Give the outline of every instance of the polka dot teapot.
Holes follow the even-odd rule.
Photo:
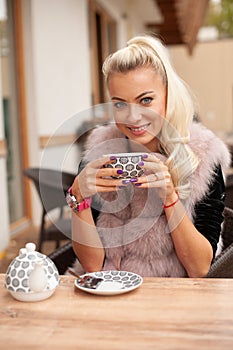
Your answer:
[[[8,290],[15,299],[22,301],[36,301],[43,300],[49,297],[53,294],[59,283],[59,276],[57,268],[50,258],[43,254],[36,251],[36,245],[33,243],[27,243],[25,248],[20,249],[19,255],[11,262],[6,272],[5,285]]]

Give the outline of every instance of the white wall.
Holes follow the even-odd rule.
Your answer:
[[[141,34],[145,32],[145,24],[152,23],[160,23],[162,17],[159,9],[154,0],[97,0],[100,5],[116,20],[117,24],[117,37],[118,41],[117,43],[119,48],[124,46],[128,39],[136,35]]]
[[[140,0],[129,0],[128,3],[128,33],[129,37],[131,37],[145,33],[146,28],[145,26],[146,24],[155,23],[160,23],[162,19],[162,16],[159,9],[154,0],[148,0],[144,1]]]
[[[39,0],[32,1],[32,20],[33,25],[35,68],[34,74],[37,99],[37,114],[39,122],[39,135],[53,132],[56,126],[78,111],[88,107],[90,102],[90,74],[89,69],[90,65],[87,14],[87,1],[83,0]]]
[[[173,46],[170,51],[174,65],[177,71],[189,85],[196,95],[199,102],[199,114],[202,122],[209,128],[218,133],[233,132],[233,63],[233,39],[212,42],[200,43],[196,45],[192,56],[188,55],[187,50],[184,46]]]

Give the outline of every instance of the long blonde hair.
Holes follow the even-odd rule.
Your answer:
[[[167,100],[165,121],[163,125],[159,139],[161,150],[165,153],[168,158],[166,163],[170,172],[175,186],[182,198],[187,198],[190,192],[189,178],[196,168],[198,164],[198,160],[187,144],[190,138],[190,127],[194,114],[194,102],[190,92],[187,86],[175,71],[170,62],[167,50],[163,44],[157,38],[146,35],[135,37],[128,41],[127,46],[119,50],[107,57],[103,65],[103,72],[108,86],[109,77],[114,73],[124,73],[142,66],[151,66],[162,79],[167,91]]]

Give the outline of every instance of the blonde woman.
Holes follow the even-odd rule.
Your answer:
[[[193,122],[194,104],[188,89],[182,80],[178,77],[171,64],[166,49],[158,39],[148,36],[139,36],[131,39],[126,46],[109,56],[104,62],[103,71],[113,110],[114,123],[94,129],[87,140],[85,153],[76,178],[69,192],[68,202],[73,209],[73,247],[77,257],[76,269],[80,265],[84,271],[92,272],[102,270],[125,270],[134,272],[144,276],[201,277],[207,274],[216,251],[220,235],[223,216],[225,188],[222,169],[228,166],[230,157],[227,148],[214,134],[199,123]],[[121,179],[121,170],[105,166],[115,160],[115,153],[143,151],[143,161],[139,164],[145,172],[142,176],[130,179]]]

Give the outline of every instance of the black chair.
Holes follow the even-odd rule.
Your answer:
[[[64,207],[66,206],[65,193],[72,184],[74,180],[75,176],[74,174],[46,168],[29,168],[24,170],[24,175],[33,181],[42,205],[42,213],[38,246],[38,251],[42,251],[42,246],[45,241],[56,241],[56,248],[60,247],[60,241],[70,239],[71,237],[71,219],[64,217]],[[51,219],[51,211],[59,207],[59,217],[55,219]]]
[[[66,274],[65,273],[70,266],[71,268],[76,259],[76,256],[73,250],[72,245],[72,241],[71,241],[64,245],[65,246],[60,247],[50,254],[48,256],[54,263],[56,266],[60,275]]]

